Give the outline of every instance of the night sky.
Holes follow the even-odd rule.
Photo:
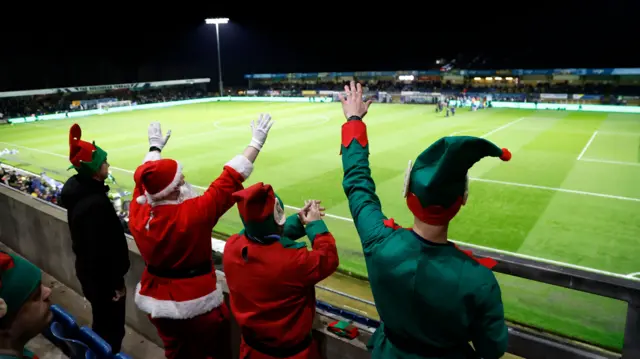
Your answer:
[[[517,68],[604,67],[640,67],[640,23],[638,1],[609,1],[594,8],[584,3],[557,5],[564,1],[516,3],[478,3],[474,6],[451,2],[441,5],[424,1],[404,8],[394,3],[358,3],[350,8],[349,3],[331,2],[295,3],[294,9],[275,3],[269,5],[252,5],[248,2],[226,5],[199,5],[187,2],[133,8],[138,5],[107,6],[108,2],[84,3],[84,7],[53,5],[51,9],[40,8],[36,13],[4,9],[0,23],[0,90],[10,90],[210,77],[214,85],[217,80],[215,26],[204,25],[205,17],[230,17],[231,23],[220,27],[223,76],[226,85],[244,85],[243,73],[423,70],[435,68],[435,58],[455,59],[466,67],[492,69]],[[460,13],[452,12],[449,7],[465,9]]]

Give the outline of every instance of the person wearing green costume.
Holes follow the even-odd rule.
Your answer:
[[[42,275],[40,269],[19,256],[0,251],[0,359],[37,359],[37,356],[25,348],[28,341],[35,337],[47,327],[51,321],[53,316],[50,307],[49,297],[51,293],[51,289],[41,284]]]
[[[506,352],[508,336],[499,286],[491,269],[497,262],[489,258],[477,259],[469,252],[463,252],[447,239],[448,225],[468,199],[468,169],[483,157],[492,156],[507,161],[511,158],[511,153],[482,138],[464,136],[440,138],[418,156],[413,166],[409,165],[405,181],[405,197],[409,208],[414,216],[413,228],[402,228],[383,214],[369,165],[369,145],[365,123],[361,120],[367,113],[370,102],[363,102],[361,85],[353,82],[345,87],[346,97],[341,96],[342,107],[347,121],[342,127],[341,152],[344,172],[343,187],[349,202],[349,207],[362,244],[371,287],[382,323],[367,345],[374,358],[435,358],[452,359],[473,358],[498,359]]]

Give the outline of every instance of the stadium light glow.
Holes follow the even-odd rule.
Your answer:
[[[472,80],[477,81],[481,81],[482,80],[481,77],[474,77],[474,79]]]
[[[209,18],[205,19],[205,21],[206,24],[227,24],[229,21],[229,19],[227,18]]]
[[[491,77],[486,77],[485,80],[487,81],[491,81],[494,79]]]
[[[493,78],[496,80],[502,80],[502,77],[497,76]]]
[[[227,18],[205,18],[205,23],[209,25],[215,25],[216,29],[217,50],[218,64],[219,88],[220,96],[224,96],[222,75],[221,62],[220,40],[219,35],[219,25],[223,24],[227,24],[230,20]]]
[[[505,79],[508,81],[512,81],[513,79],[513,77],[506,77]]]
[[[399,80],[404,81],[412,81],[416,78],[412,75],[400,75],[399,78]]]

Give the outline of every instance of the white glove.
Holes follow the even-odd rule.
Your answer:
[[[167,143],[171,135],[171,130],[169,130],[164,138],[162,133],[161,126],[160,122],[154,122],[149,125],[148,130],[148,139],[150,147],[158,147],[161,151]]]
[[[260,151],[265,142],[269,131],[274,122],[271,120],[271,116],[268,114],[260,114],[257,123],[255,121],[251,121],[252,137],[251,143],[248,145],[257,149]]]

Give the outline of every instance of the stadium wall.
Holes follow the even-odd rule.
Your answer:
[[[72,251],[65,210],[0,184],[0,242],[24,257],[55,278],[78,293],[82,293],[80,285],[75,275],[75,256]],[[324,358],[364,359],[370,357],[365,344],[370,337],[370,333],[362,330],[360,336],[353,340],[346,340],[329,333],[326,329],[328,324],[337,318],[320,313],[316,317],[314,336],[319,342]],[[126,321],[129,326],[161,347],[162,343],[155,329],[145,314],[136,308],[134,301],[135,288],[144,268],[144,263],[132,237],[127,235],[131,267],[125,278],[127,290],[126,302]],[[234,357],[238,357],[240,335],[235,321],[232,325],[232,349]],[[228,292],[224,273],[217,271],[219,285],[224,289],[226,298]],[[72,315],[81,315],[72,311]]]

